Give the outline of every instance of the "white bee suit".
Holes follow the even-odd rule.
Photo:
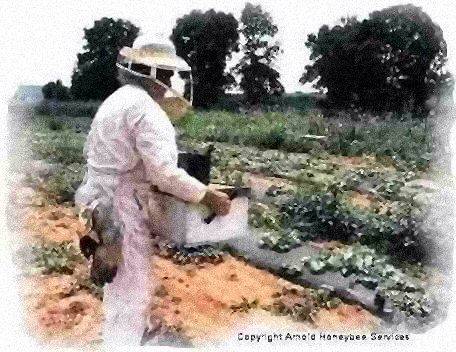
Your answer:
[[[76,194],[76,205],[87,207],[96,202],[112,204],[114,216],[119,225],[122,238],[122,253],[123,259],[112,282],[104,286],[104,306],[106,318],[104,329],[104,341],[109,345],[139,345],[146,325],[146,314],[152,297],[150,275],[152,234],[160,233],[162,217],[162,195],[151,191],[151,185],[157,186],[160,191],[169,193],[185,201],[199,204],[206,191],[206,186],[177,167],[177,148],[174,129],[166,114],[144,89],[131,85],[125,85],[109,96],[100,107],[93,121],[84,149],[88,168],[83,182]]]

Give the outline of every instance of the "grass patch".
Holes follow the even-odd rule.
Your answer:
[[[32,153],[33,159],[42,159],[50,163],[59,165],[52,172],[44,177],[39,177],[33,176],[33,169],[28,181],[30,184],[41,189],[58,202],[61,203],[73,200],[74,194],[83,179],[85,160],[83,156],[83,147],[85,142],[86,136],[77,125],[82,121],[73,121],[63,118],[44,116],[35,116],[30,136],[30,146]]]
[[[32,246],[32,254],[33,258],[32,263],[33,270],[44,274],[59,273],[71,275],[77,264],[82,262],[84,258],[78,248],[76,248],[70,241],[58,242],[43,242],[40,244]]]
[[[61,203],[73,201],[75,193],[82,181],[84,176],[84,169],[83,165],[79,164],[74,164],[62,167],[58,174],[50,175],[46,180],[43,187],[46,192],[59,203]]]
[[[31,149],[35,159],[44,159],[51,162],[67,165],[75,163],[85,163],[82,151],[86,136],[76,133],[72,130],[63,129],[54,131],[50,130],[42,132],[37,132],[33,133],[31,143]]]

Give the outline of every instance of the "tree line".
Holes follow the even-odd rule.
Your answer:
[[[303,84],[309,83],[327,96],[326,103],[330,107],[367,109],[373,111],[424,111],[429,108],[429,99],[452,91],[454,83],[451,74],[446,70],[447,48],[441,28],[420,8],[410,4],[394,6],[370,13],[367,19],[359,20],[355,17],[341,18],[338,24],[333,26],[323,25],[318,32],[309,34],[304,44],[310,49],[310,64],[306,65],[299,80]],[[199,108],[208,109],[216,105],[228,89],[239,88],[242,92],[243,104],[254,105],[263,104],[285,93],[276,64],[278,55],[282,52],[279,43],[274,39],[279,30],[270,14],[257,5],[247,3],[242,11],[239,21],[232,15],[212,9],[205,12],[195,10],[177,19],[170,37],[176,48],[177,55],[185,59],[191,68],[194,82],[194,105]],[[115,64],[119,50],[124,46],[131,46],[141,29],[129,21],[104,17],[94,23],[93,27],[84,29],[85,44],[82,52],[77,55],[77,65],[73,73],[70,87],[64,87],[60,81],[50,82],[43,87],[43,93],[46,99],[67,100],[103,100],[119,87]],[[235,67],[228,69],[227,64],[233,54],[239,52],[243,55]]]

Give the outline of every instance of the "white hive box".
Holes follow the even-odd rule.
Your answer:
[[[166,196],[166,207],[164,223],[163,235],[178,244],[195,244],[211,242],[217,242],[248,235],[248,212],[250,192],[249,188],[242,187],[237,189],[237,196],[231,202],[231,206],[229,214],[222,216],[215,216],[212,221],[208,224],[203,221],[212,213],[205,205],[199,205],[189,204],[172,197]],[[221,191],[225,191],[229,194],[234,188],[225,186],[211,185],[211,187]]]

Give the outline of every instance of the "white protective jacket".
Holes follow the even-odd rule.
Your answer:
[[[93,200],[107,197],[112,200],[113,194],[122,176],[132,175],[135,181],[154,185],[158,187],[160,191],[169,193],[185,201],[197,203],[204,197],[206,186],[187,174],[184,170],[177,167],[177,149],[174,129],[166,114],[144,89],[131,85],[126,85],[114,92],[100,107],[93,121],[84,149],[84,154],[87,160],[88,169],[82,185],[76,195],[76,203],[81,204],[90,204]]]
[[[161,203],[164,197],[160,194],[151,191],[151,185],[157,186],[160,191],[168,193],[188,202],[199,203],[204,196],[207,186],[187,174],[184,170],[177,167],[177,148],[174,129],[166,114],[144,89],[131,85],[126,85],[114,92],[100,107],[93,121],[84,149],[84,154],[87,160],[87,171],[83,182],[76,194],[76,205],[90,207],[96,202],[112,204],[114,217],[119,222],[122,238],[122,261],[112,282],[104,287],[104,307],[106,318],[104,329],[104,342],[109,345],[139,345],[144,331],[154,283],[150,281],[151,251],[151,234],[163,227],[158,224],[163,220]]]

